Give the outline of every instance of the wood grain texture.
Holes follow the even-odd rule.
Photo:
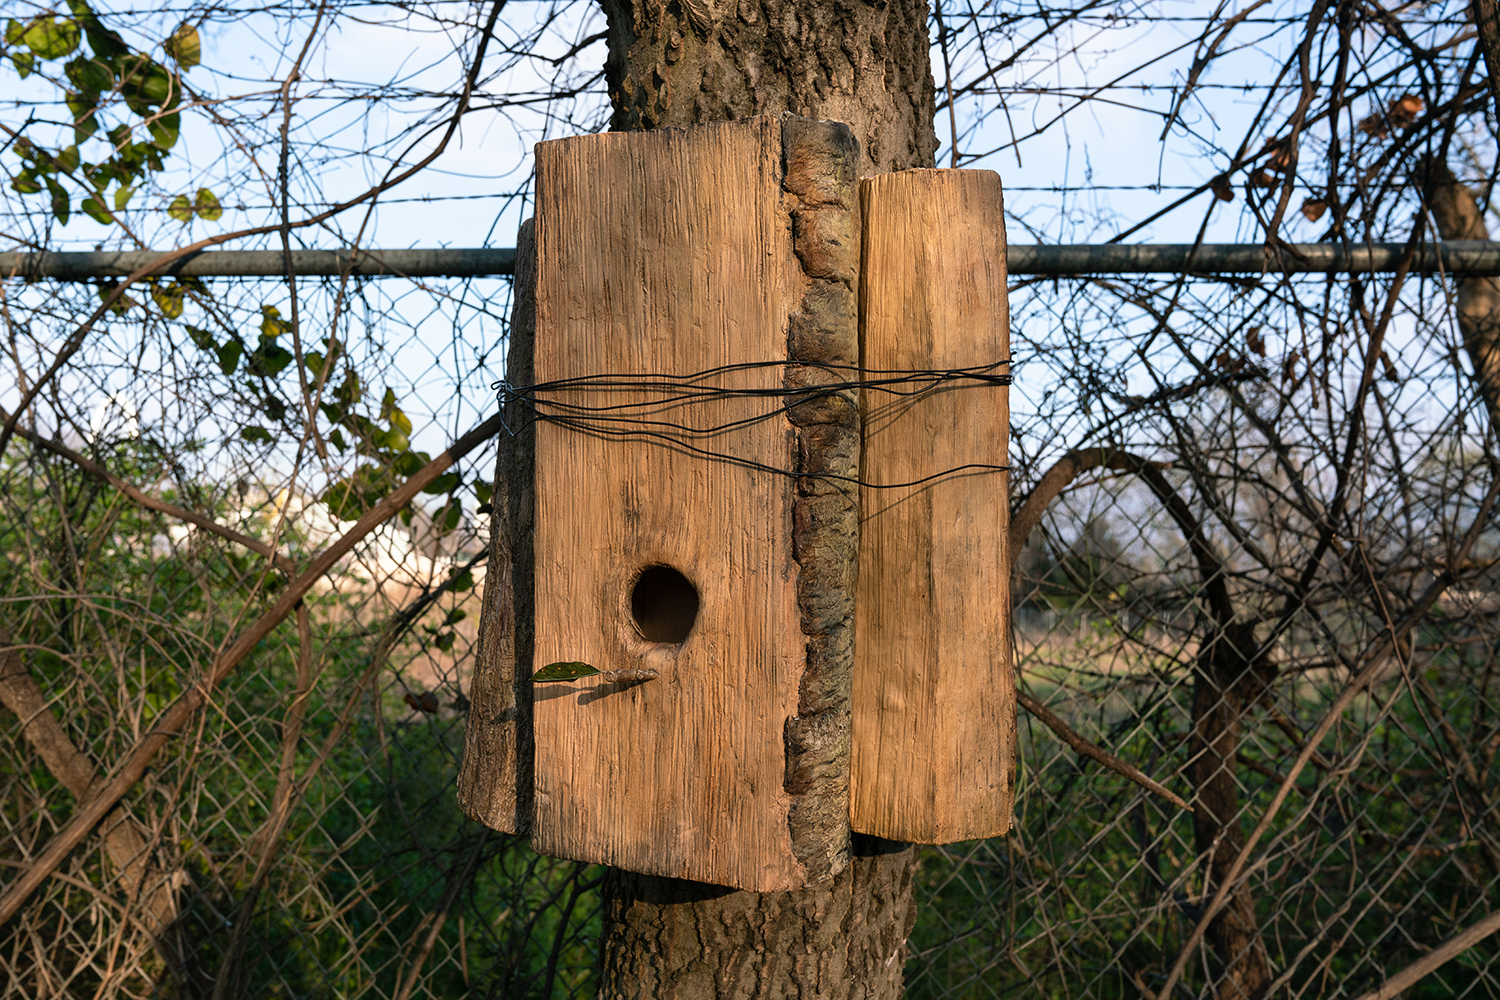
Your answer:
[[[533,799],[533,748],[531,664],[533,643],[533,552],[535,435],[529,412],[517,401],[505,404],[506,427],[499,433],[491,517],[491,550],[484,581],[475,667],[458,788],[459,804],[470,817],[503,832],[522,834],[530,831]],[[507,379],[517,385],[531,384],[536,320],[536,252],[533,220],[526,220],[519,229],[510,336],[506,365]]]
[[[1010,622],[1007,473],[971,471],[912,488],[863,489],[854,675],[851,825],[859,832],[920,843],[944,843],[999,835],[1010,827],[1015,736]],[[966,368],[1009,358],[1004,229],[1000,180],[990,171],[910,170],[863,181],[862,360],[866,372]],[[909,482],[965,464],[1007,464],[1008,389],[992,385],[953,382],[915,397],[865,390],[863,481],[876,484]]]
[[[831,783],[820,778],[809,788],[789,787],[788,720],[796,719],[807,658],[794,539],[795,480],[698,454],[658,438],[600,436],[545,420],[537,426],[535,666],[577,659],[605,670],[654,668],[658,679],[625,687],[595,678],[537,687],[534,715],[536,747],[534,845],[539,852],[611,864],[628,870],[761,891],[799,887],[841,864],[843,845],[830,861],[795,845],[791,816],[799,796],[824,793]],[[787,360],[789,323],[810,282],[796,254],[783,180],[782,121],[768,117],[685,130],[589,136],[538,145],[536,381],[609,374],[694,373],[731,363]],[[696,623],[681,644],[648,641],[632,615],[631,590],[640,572],[653,565],[668,565],[685,575],[700,596]],[[726,432],[678,437],[684,443],[776,469],[793,469],[798,431],[783,413]],[[721,397],[687,407],[659,408],[648,416],[705,429],[775,410],[775,400]],[[600,405],[659,400],[660,395],[629,389],[553,391],[550,404]],[[779,389],[785,373],[774,366],[714,376],[712,385]]]

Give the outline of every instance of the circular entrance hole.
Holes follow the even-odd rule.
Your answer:
[[[655,565],[646,568],[637,579],[631,594],[631,611],[638,630],[649,641],[662,643],[679,644],[687,638],[695,622],[700,603],[698,591],[685,576],[671,566]]]

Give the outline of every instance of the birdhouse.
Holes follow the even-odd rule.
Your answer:
[[[862,182],[864,265],[861,277],[861,348],[868,387],[864,390],[861,531],[854,674],[851,821],[855,831],[903,841],[939,844],[999,835],[1010,827],[1015,751],[1015,696],[1010,625],[1008,463],[1009,332],[1002,190],[997,173],[976,170],[908,170]],[[930,383],[900,381],[915,371],[954,376]]]
[[[534,249],[534,330],[515,328],[507,378],[533,387],[510,402],[506,497],[495,497],[506,556],[491,567],[497,597],[474,689],[461,796],[470,813],[504,830],[528,829],[538,852],[762,892],[822,881],[843,867],[848,853],[849,701],[857,527],[858,391],[836,386],[855,380],[857,361],[857,145],[845,125],[764,117],[691,129],[593,135],[538,144]],[[601,673],[563,682],[531,684],[524,675],[553,663],[583,663]]]
[[[998,177],[985,171],[913,171],[865,182],[861,217],[857,146],[847,126],[784,116],[653,132],[593,135],[538,144],[536,217],[520,240],[491,557],[459,795],[466,812],[498,829],[529,833],[538,852],[759,892],[824,882],[847,863],[850,829],[927,842],[1003,832],[1008,824],[1013,719],[1005,549],[1005,396],[995,372],[1007,372],[1003,222]]]

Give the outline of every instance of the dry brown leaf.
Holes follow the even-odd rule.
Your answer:
[[[1409,128],[1426,105],[1422,98],[1414,94],[1406,93],[1390,102],[1384,112],[1375,112],[1360,121],[1357,127],[1364,133],[1372,138],[1383,139],[1387,137],[1392,129],[1401,130]]]
[[[1326,212],[1328,206],[1326,200],[1319,198],[1307,198],[1301,207],[1302,214],[1311,222],[1317,222]]]
[[[1263,169],[1257,171],[1249,177],[1248,185],[1251,187],[1271,187],[1276,183],[1276,179],[1269,173]]]
[[[1215,176],[1209,183],[1210,188],[1218,200],[1228,202],[1233,200],[1235,196],[1228,173]]]
[[[1244,358],[1234,358],[1226,349],[1218,353],[1215,357],[1215,362],[1220,370],[1226,372],[1233,372],[1238,370],[1244,366]]]
[[[1391,102],[1387,111],[1387,117],[1393,129],[1404,130],[1410,127],[1425,106],[1423,99],[1416,95],[1408,93]]]
[[[439,709],[439,702],[437,694],[429,691],[418,695],[409,692],[405,694],[403,699],[409,706],[415,710],[427,713],[436,713]]]
[[[1270,150],[1271,154],[1265,165],[1266,169],[1273,173],[1286,173],[1292,166],[1292,148],[1288,139],[1267,138],[1263,144],[1262,154]]]
[[[1246,334],[1246,340],[1248,348],[1254,353],[1261,357],[1266,357],[1266,349],[1264,341],[1260,334],[1261,327],[1258,325],[1247,329]]]

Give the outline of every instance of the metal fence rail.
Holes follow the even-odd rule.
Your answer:
[[[1489,241],[1457,241],[1435,244],[1372,243],[1345,247],[1333,244],[1285,244],[1273,250],[1259,244],[1147,244],[1011,245],[1008,250],[1008,272],[1018,276],[1071,276],[1160,273],[1219,274],[1380,273],[1397,272],[1411,250],[1408,271],[1468,275],[1500,275],[1500,243]],[[147,273],[195,278],[300,276],[425,277],[461,278],[511,275],[514,270],[514,248],[385,249],[293,250],[289,255],[273,250],[205,250],[177,257]],[[172,251],[143,250],[76,252],[0,252],[0,276],[71,281],[125,277],[148,268]]]

